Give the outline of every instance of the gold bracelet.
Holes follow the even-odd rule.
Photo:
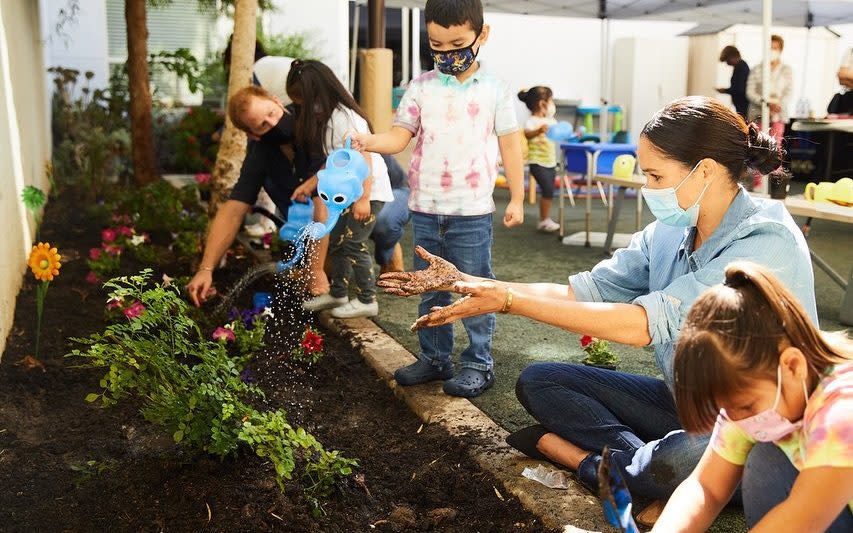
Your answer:
[[[213,272],[215,268],[211,267],[200,266],[199,269],[201,271],[206,271]]]
[[[509,312],[512,306],[513,300],[513,292],[511,289],[507,289],[506,297],[502,307],[499,313],[505,314]]]

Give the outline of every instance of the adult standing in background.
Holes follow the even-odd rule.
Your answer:
[[[784,46],[784,41],[781,36],[774,34],[771,38],[769,103],[769,115],[770,133],[776,139],[777,143],[781,142],[789,115],[789,103],[793,87],[793,79],[792,70],[790,66],[781,62],[781,56]],[[749,101],[748,122],[758,121],[761,117],[763,71],[766,65],[762,62],[755,66],[749,74],[747,85],[747,97]]]
[[[743,60],[739,51],[735,46],[730,45],[723,48],[721,52],[719,60],[725,63],[729,66],[733,67],[729,88],[717,88],[718,93],[727,94],[730,96],[736,111],[745,119],[747,118],[747,112],[749,103],[746,92],[748,79],[750,74],[750,69],[747,63]]]

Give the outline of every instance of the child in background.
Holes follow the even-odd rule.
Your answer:
[[[400,153],[417,134],[409,172],[410,197],[415,245],[449,261],[468,274],[491,279],[492,214],[495,208],[492,196],[497,175],[497,150],[499,146],[512,196],[503,218],[504,226],[511,227],[523,223],[523,161],[512,95],[504,83],[481,69],[475,58],[489,37],[489,28],[483,24],[483,10],[480,0],[427,0],[424,11],[431,52],[437,68],[412,80],[400,103],[392,130],[381,135],[357,134],[352,137],[362,149],[387,154]],[[410,385],[445,379],[443,390],[448,394],[466,397],[478,396],[494,383],[491,344],[495,328],[495,314],[463,319],[470,345],[461,353],[461,370],[455,377],[451,360],[453,349],[453,325],[447,325],[419,330],[420,351],[417,362],[394,372],[399,385]],[[436,291],[422,294],[418,315],[426,314],[435,306],[447,306],[451,301],[450,292]],[[415,269],[426,268],[426,260],[419,253],[415,258]]]
[[[331,316],[339,318],[372,317],[378,315],[373,260],[367,242],[376,221],[376,215],[385,203],[394,199],[385,162],[378,153],[364,154],[372,173],[364,183],[364,194],[342,214],[336,226],[328,237],[331,285],[330,292],[315,297],[304,304],[306,310],[332,309]],[[326,154],[343,147],[347,131],[369,134],[372,130],[363,111],[328,66],[318,61],[310,60],[295,60],[288,75],[286,87],[288,95],[299,109],[295,123],[295,145],[308,153],[320,152]],[[316,190],[318,179],[316,174],[300,185],[293,194],[294,200],[308,199]],[[355,284],[357,297],[348,299],[349,283]],[[324,256],[318,260],[323,264]]]
[[[705,531],[729,500],[740,481],[745,514],[751,532],[810,531],[853,532],[853,357],[853,342],[842,333],[827,334],[816,329],[802,306],[780,281],[763,268],[745,261],[727,266],[725,284],[710,288],[695,301],[683,327],[674,360],[676,406],[685,430],[703,433],[714,427],[711,441],[696,469],[673,493],[653,531],[672,532]]]
[[[556,160],[555,145],[546,135],[549,128],[555,123],[556,106],[553,100],[553,94],[550,88],[543,86],[536,86],[528,90],[523,90],[518,93],[518,97],[532,113],[524,125],[524,131],[528,144],[528,161],[530,174],[537,182],[541,191],[540,206],[540,220],[537,226],[538,230],[546,232],[555,232],[561,226],[550,218],[550,212],[554,191],[554,184],[556,173]]]

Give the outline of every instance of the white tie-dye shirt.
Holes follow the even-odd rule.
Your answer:
[[[473,216],[491,213],[495,208],[492,196],[497,175],[498,142],[496,137],[515,133],[518,129],[513,98],[505,83],[480,69],[461,84],[454,76],[433,70],[422,75],[411,82],[398,107],[394,125],[405,128],[417,136],[409,171],[410,199],[409,210],[427,214]]]

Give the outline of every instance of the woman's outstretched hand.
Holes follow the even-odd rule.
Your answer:
[[[464,296],[446,307],[433,307],[429,313],[418,318],[411,327],[412,332],[424,328],[444,325],[461,319],[501,311],[508,297],[508,289],[500,287],[492,281],[460,282],[455,283],[451,290]]]
[[[426,269],[412,272],[391,272],[380,275],[377,285],[384,288],[387,293],[405,297],[433,291],[447,291],[452,290],[455,283],[463,281],[464,276],[453,264],[442,258],[428,252],[420,246],[416,246],[415,252],[430,265]]]

